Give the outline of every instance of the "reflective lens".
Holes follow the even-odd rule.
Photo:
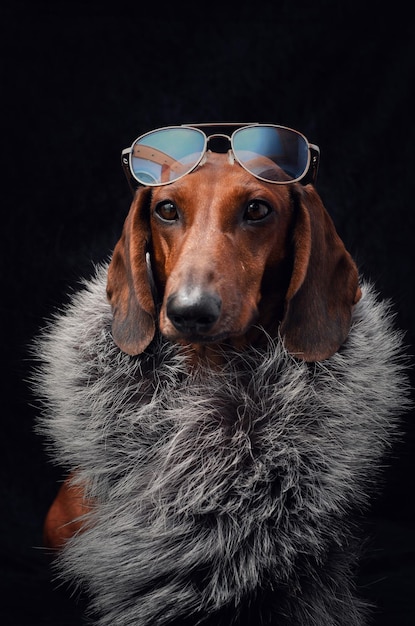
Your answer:
[[[170,183],[190,172],[197,164],[204,154],[206,143],[206,138],[203,132],[195,128],[172,127],[150,132],[138,139],[133,145],[131,155],[131,168],[134,176],[142,185],[157,185]]]
[[[308,143],[304,136],[296,131],[280,127],[258,125],[239,129],[233,134],[232,141],[233,150],[236,158],[244,168],[257,177],[272,182],[288,182],[299,179],[308,169],[310,156]]]

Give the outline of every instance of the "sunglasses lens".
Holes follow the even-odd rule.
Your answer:
[[[233,136],[233,150],[237,159],[249,172],[258,177],[273,182],[287,182],[298,179],[304,175],[309,165],[309,150],[308,143],[302,135],[290,129],[268,126],[252,126],[237,130]]]
[[[157,185],[172,182],[191,171],[197,163],[204,152],[205,144],[205,135],[197,129],[176,127],[153,131],[143,136],[134,143],[131,156],[131,166],[135,177],[142,185]]]

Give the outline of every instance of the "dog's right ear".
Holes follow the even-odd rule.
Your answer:
[[[112,307],[113,316],[112,329],[113,338],[118,347],[124,352],[131,355],[136,355],[142,353],[153,339],[155,331],[155,306],[146,259],[146,253],[150,237],[150,232],[148,212],[150,193],[150,188],[144,188],[137,191],[124,225],[122,235],[115,247],[112,259],[108,270],[107,295]]]

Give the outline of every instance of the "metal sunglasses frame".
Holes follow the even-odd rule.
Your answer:
[[[175,125],[154,129],[137,137],[132,143],[130,147],[122,150],[121,157],[121,164],[132,192],[134,195],[138,186],[146,186],[155,187],[169,185],[194,171],[201,163],[207,151],[210,140],[219,138],[228,140],[233,157],[237,163],[253,176],[262,181],[272,184],[284,185],[299,182],[306,184],[310,182],[314,184],[317,176],[319,163],[320,151],[318,146],[310,143],[306,137],[301,133],[291,128],[280,125],[253,123],[219,122],[221,123],[202,123]],[[305,142],[308,147],[308,161],[303,173],[299,177],[285,181],[275,181],[266,179],[250,171],[238,158],[233,149],[233,136],[242,129],[249,127],[269,127],[289,131],[301,137]],[[175,179],[171,181],[144,184],[135,177],[132,166],[132,160],[134,145],[140,140],[156,131],[175,129],[180,129],[185,128],[197,130],[204,136],[204,146],[200,156],[195,164],[186,173],[182,174]],[[230,134],[226,134],[221,131],[227,129],[235,129]],[[205,130],[209,129],[214,132],[206,135]]]

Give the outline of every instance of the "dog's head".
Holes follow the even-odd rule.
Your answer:
[[[323,360],[335,353],[348,335],[353,305],[360,299],[357,268],[338,235],[330,218],[313,186],[297,184],[278,185],[258,180],[223,154],[208,153],[206,162],[192,173],[169,185],[138,189],[125,223],[122,235],[115,248],[108,275],[108,295],[113,311],[113,337],[118,346],[129,355],[142,353],[152,340],[157,326],[166,338],[180,343],[201,344],[252,339],[258,324],[274,337],[279,331],[289,352],[306,361]]]

